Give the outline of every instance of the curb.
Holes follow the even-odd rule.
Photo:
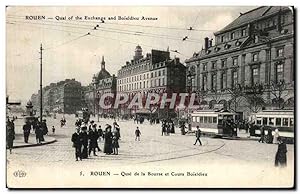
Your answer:
[[[23,145],[13,146],[13,149],[17,148],[32,147],[41,146],[54,143],[58,141],[54,138],[54,140],[53,140],[39,144],[27,144]]]

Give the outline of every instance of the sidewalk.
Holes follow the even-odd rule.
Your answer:
[[[40,144],[37,144],[36,142],[36,138],[35,134],[30,134],[29,138],[28,143],[26,143],[24,142],[24,138],[23,134],[18,133],[14,135],[16,136],[15,137],[14,144],[13,148],[20,148],[29,147],[40,146],[50,144],[56,142],[56,139],[53,137],[46,135],[44,137],[45,141]]]

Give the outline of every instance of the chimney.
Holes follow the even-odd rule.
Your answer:
[[[204,49],[207,50],[209,46],[209,39],[210,38],[206,37],[203,39],[205,40]]]

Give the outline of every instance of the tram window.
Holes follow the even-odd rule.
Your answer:
[[[267,118],[263,118],[263,125],[267,125]]]
[[[257,117],[256,123],[257,125],[261,125],[262,120],[263,119],[259,117],[258,119]]]
[[[204,117],[204,123],[207,123],[207,117]]]
[[[196,120],[199,124],[200,120],[200,117],[196,117]]]
[[[208,117],[208,123],[212,123],[212,117]]]
[[[277,126],[281,126],[281,118],[276,118],[275,121],[275,125]]]
[[[213,117],[213,123],[217,123],[217,117]]]
[[[283,126],[288,126],[288,118],[283,118]]]
[[[295,119],[291,118],[290,119],[290,126],[292,127],[294,122],[292,121]]]
[[[274,125],[274,118],[269,118],[269,125]]]
[[[203,116],[200,116],[200,123],[203,123]]]
[[[196,122],[196,117],[192,117],[193,122]]]

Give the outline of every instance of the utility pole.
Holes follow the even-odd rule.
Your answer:
[[[42,102],[43,104],[43,100],[42,97],[43,99],[42,84],[42,50],[43,52],[42,43],[40,46],[40,121],[42,124],[43,110],[43,106]]]

